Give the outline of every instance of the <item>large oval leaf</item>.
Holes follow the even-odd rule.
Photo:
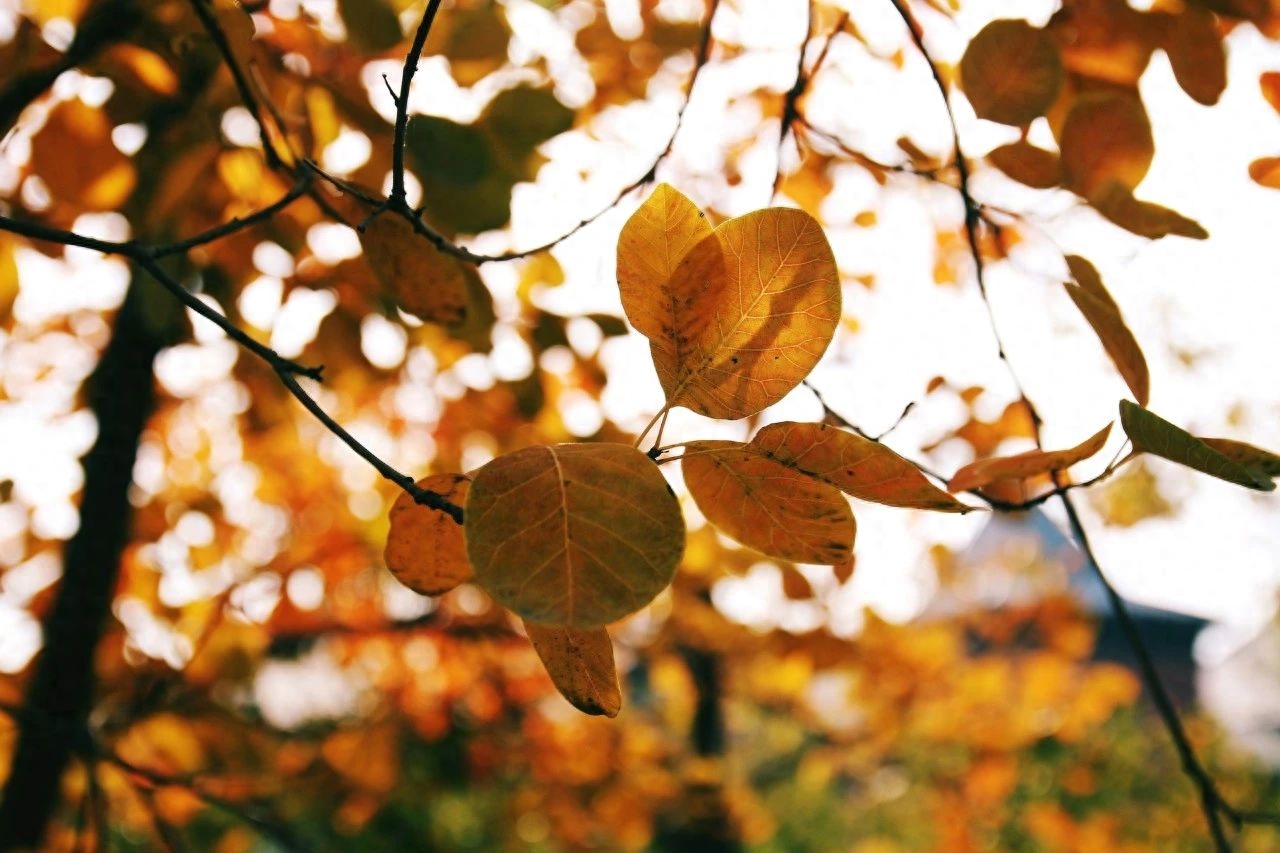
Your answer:
[[[1154,143],[1150,123],[1137,92],[1112,91],[1082,95],[1077,98],[1066,118],[1059,140],[1062,165],[1070,188],[1092,202],[1110,183],[1132,191],[1146,174],[1154,157]]]
[[[388,212],[375,217],[360,235],[360,241],[369,266],[389,296],[405,311],[423,320],[454,327],[464,322],[467,313],[468,291],[464,268],[460,261],[439,251],[427,238],[415,232],[413,226],[401,216]]]
[[[575,707],[587,714],[615,717],[621,708],[621,695],[616,672],[612,642],[605,628],[582,631],[565,628],[548,627],[525,621],[524,626],[535,649],[557,689]]]
[[[685,482],[700,510],[718,528],[736,540],[767,555],[796,562],[836,565],[849,561],[856,529],[848,501],[836,488],[767,457],[757,447],[729,441],[698,441],[687,444],[681,461]]]
[[[621,444],[597,443],[530,447],[495,459],[476,472],[466,504],[466,544],[477,582],[501,604],[531,622],[582,630],[604,626],[642,608],[669,584],[684,548],[684,526],[679,504],[655,464],[639,451]]]
[[[1011,456],[978,460],[959,469],[948,484],[948,488],[953,491],[964,491],[982,487],[1001,480],[1020,480],[1037,475],[1062,470],[1097,453],[1104,446],[1111,428],[1111,424],[1075,447],[1059,451],[1047,451],[1035,450]]]
[[[385,563],[393,575],[406,586],[422,595],[439,595],[472,578],[472,571],[466,553],[463,529],[447,513],[416,503],[408,493],[402,492],[395,501],[389,514],[390,527],[384,554]],[[417,486],[441,495],[452,504],[464,505],[471,480],[464,474],[436,474],[418,481]]]
[[[699,315],[706,311],[711,319],[672,373],[664,373],[659,362],[659,375],[671,406],[681,405],[713,418],[734,419],[751,415],[780,400],[809,374],[830,343],[841,314],[840,283],[831,249],[820,226],[809,214],[796,209],[768,208],[727,221],[691,249],[675,270],[671,287],[677,293],[697,295],[690,310]]]
[[[1047,33],[1019,19],[1003,19],[990,22],[972,39],[960,63],[960,83],[979,118],[1015,126],[1024,126],[1047,111],[1057,97],[1063,78],[1063,66],[1057,47]]]
[[[931,484],[917,467],[882,444],[825,424],[811,423],[783,422],[764,427],[749,443],[752,447],[780,464],[832,485],[846,493],[864,500],[893,506],[963,513],[974,510]]]
[[[1140,405],[1146,405],[1149,394],[1149,374],[1145,358],[1136,340],[1124,321],[1118,307],[1106,289],[1096,271],[1088,261],[1077,256],[1070,256],[1067,262],[1078,284],[1064,284],[1066,291],[1097,336],[1103,347]]]
[[[1236,461],[1173,424],[1145,409],[1126,400],[1121,400],[1119,404],[1122,425],[1136,450],[1153,454],[1221,479],[1249,488],[1262,491],[1274,491],[1275,485],[1264,472]]]

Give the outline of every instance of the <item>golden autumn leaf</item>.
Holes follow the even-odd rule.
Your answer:
[[[1132,333],[1128,328],[1118,307],[1107,291],[1092,265],[1076,255],[1068,259],[1068,265],[1079,284],[1063,283],[1066,291],[1099,339],[1108,355],[1140,405],[1145,405],[1149,397],[1149,373],[1144,355]]]
[[[375,217],[360,234],[360,242],[370,267],[390,297],[405,311],[423,320],[457,327],[467,319],[468,291],[465,266],[457,259],[441,252],[425,237],[415,232],[412,225],[403,217],[388,212]]]
[[[476,472],[466,502],[466,547],[478,583],[500,603],[530,622],[582,630],[600,627],[645,607],[670,581],[683,551],[685,530],[679,504],[655,464],[638,450],[621,444],[597,443],[529,447],[497,458]]]
[[[1264,157],[1253,160],[1248,167],[1248,172],[1252,180],[1261,186],[1274,189],[1280,189],[1280,157]]]
[[[1151,127],[1141,100],[1135,91],[1109,91],[1078,96],[1067,115],[1059,139],[1062,163],[1068,187],[1092,202],[1104,187],[1113,183],[1132,191],[1146,174],[1154,156],[1154,143]]]
[[[988,158],[994,165],[1009,177],[1025,185],[1041,189],[1047,189],[1060,185],[1063,179],[1062,167],[1057,154],[1037,147],[1023,140],[1000,146],[990,152]]]
[[[1180,428],[1149,411],[1126,400],[1121,400],[1119,404],[1122,424],[1136,451],[1147,452],[1223,480],[1258,491],[1272,491],[1276,486],[1267,475],[1260,470],[1232,458]]]
[[[59,103],[50,113],[45,124],[32,140],[31,169],[42,178],[54,197],[87,210],[99,211],[116,209],[126,200],[135,185],[135,171],[130,158],[116,148],[111,137],[112,129],[104,112],[77,99]]]
[[[463,528],[446,513],[417,503],[406,491],[397,497],[389,513],[390,526],[384,556],[388,569],[404,585],[423,595],[440,595],[471,579],[472,571],[467,558]],[[435,492],[457,506],[464,505],[471,480],[464,474],[436,474],[418,481],[418,487]]]
[[[1280,455],[1262,448],[1237,440],[1225,438],[1207,438],[1201,437],[1201,441],[1220,454],[1268,479],[1280,478]]]
[[[685,483],[700,510],[712,524],[734,539],[762,553],[788,561],[834,565],[850,560],[856,528],[850,505],[837,488],[767,457],[754,445],[728,441],[697,441],[686,444],[682,464]]]
[[[811,216],[795,208],[768,208],[727,221],[689,251],[673,273],[672,292],[697,294],[690,309],[693,315],[710,317],[672,372],[664,372],[664,362],[655,363],[670,406],[684,406],[703,415],[725,419],[745,418],[779,401],[806,377],[825,351],[834,334],[841,312],[841,290],[834,258],[821,227]]]
[[[1211,106],[1217,103],[1227,84],[1227,62],[1226,51],[1214,17],[1209,11],[1189,5],[1173,17],[1171,22],[1164,31],[1161,45],[1167,54],[1176,80],[1186,94],[1202,105]]]
[[[612,642],[606,629],[575,630],[568,628],[548,627],[525,621],[524,627],[538,655],[557,689],[572,705],[587,714],[615,717],[621,708],[621,695],[615,666]]]
[[[1011,456],[978,460],[959,469],[947,485],[951,491],[964,491],[982,487],[1001,480],[1020,480],[1037,475],[1063,470],[1096,454],[1104,446],[1111,429],[1110,424],[1083,442],[1069,449],[1058,451],[1047,451],[1035,450]]]
[[[711,318],[716,295],[701,293],[702,288],[724,287],[723,270],[707,270],[701,278],[690,275],[673,278],[677,267],[691,249],[713,232],[704,214],[683,194],[666,184],[661,184],[627,221],[619,236],[617,254],[617,277],[624,312],[638,332],[650,339],[653,357],[660,375],[674,375],[678,366],[689,354],[692,343],[703,331]]]
[[[1132,233],[1154,239],[1172,235],[1181,236],[1191,239],[1205,239],[1210,235],[1199,223],[1163,206],[1137,199],[1129,189],[1113,181],[1105,185],[1089,200],[1094,209],[1108,220]]]
[[[974,510],[930,483],[917,467],[882,444],[825,424],[782,422],[767,426],[759,431],[749,444],[754,450],[787,467],[829,484],[852,496],[872,502],[893,506],[965,513]]]
[[[1275,111],[1280,112],[1280,72],[1276,71],[1268,71],[1261,74],[1259,80],[1260,89],[1265,99]]]
[[[1000,19],[987,24],[970,42],[960,63],[960,82],[975,112],[980,118],[1015,126],[1024,126],[1047,111],[1057,97],[1063,78],[1063,68],[1058,49],[1047,33],[1020,19]]]

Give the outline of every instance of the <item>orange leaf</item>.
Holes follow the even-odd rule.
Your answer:
[[[1162,44],[1170,61],[1176,80],[1186,93],[1200,104],[1208,106],[1216,104],[1227,84],[1227,61],[1226,53],[1213,13],[1190,5],[1173,17]]]
[[[763,455],[755,445],[728,441],[699,441],[686,444],[682,465],[685,482],[700,510],[715,526],[734,539],[771,557],[798,562],[836,565],[849,561],[856,529],[850,505],[838,489]]]
[[[387,212],[375,217],[360,235],[360,241],[370,267],[386,291],[403,310],[423,320],[457,327],[466,320],[468,301],[466,269],[460,261],[439,251],[427,238],[417,233],[406,219],[393,213]]]
[[[893,506],[965,513],[974,510],[931,484],[917,467],[882,444],[824,424],[784,422],[767,426],[758,432],[749,445],[774,461],[826,483],[860,499]]]
[[[1136,199],[1130,190],[1114,182],[1106,185],[1093,197],[1089,199],[1094,209],[1108,220],[1132,233],[1155,239],[1171,235],[1181,236],[1193,239],[1206,239],[1209,233],[1198,223],[1166,207]]]
[[[115,147],[111,137],[112,128],[104,112],[73,98],[52,108],[44,125],[32,140],[31,169],[44,181],[53,197],[88,210],[115,210],[124,202],[134,187],[135,171],[129,158]]]
[[[1280,113],[1280,72],[1272,71],[1261,73],[1259,80],[1260,87],[1264,97],[1274,110]]]
[[[1061,164],[1058,155],[1020,140],[1016,142],[1000,146],[989,153],[988,157],[993,164],[1008,176],[1022,184],[1036,188],[1045,189],[1057,186],[1062,182],[1063,176]]]
[[[1085,270],[1082,265],[1089,263],[1078,257],[1072,271],[1079,268],[1087,285],[1064,284],[1067,293],[1096,334],[1107,353],[1140,405],[1145,405],[1149,397],[1149,374],[1145,358],[1136,340],[1124,321],[1123,317],[1091,265]]]
[[[621,696],[614,659],[612,641],[604,628],[581,631],[565,628],[547,627],[525,621],[524,626],[535,649],[557,689],[575,707],[587,714],[615,717],[621,708]]]
[[[1058,49],[1047,33],[1019,19],[1000,19],[987,24],[970,42],[960,63],[960,79],[966,95],[979,118],[1015,126],[1025,126],[1044,113],[1054,102],[1062,85],[1063,69]]]
[[[475,572],[475,580],[501,604],[531,622],[582,630],[604,626],[644,607],[669,584],[683,551],[685,530],[679,504],[656,465],[641,452],[622,444],[596,443],[529,447],[494,459],[475,474],[465,505],[467,552]]]
[[[710,317],[673,373],[663,373],[663,362],[656,363],[670,406],[683,406],[710,417],[733,419],[749,416],[779,401],[806,377],[830,344],[841,314],[841,289],[834,258],[820,225],[805,212],[788,208],[768,208],[727,221],[694,247],[676,268],[671,286],[675,293],[696,294],[692,312]]]
[[[463,529],[445,512],[417,504],[407,492],[402,492],[395,501],[389,514],[390,526],[384,556],[387,567],[396,578],[407,587],[422,595],[440,595],[471,579],[472,571],[466,555]],[[461,474],[436,474],[418,481],[418,487],[438,493],[454,505],[464,505],[471,479]]]
[[[1274,189],[1280,189],[1280,157],[1266,157],[1253,160],[1250,164],[1248,170],[1251,179],[1262,186]]]
[[[1058,451],[1030,451],[1012,456],[979,460],[960,468],[948,484],[950,491],[964,491],[979,488],[1001,480],[1019,480],[1064,469],[1097,453],[1104,446],[1111,428],[1110,424],[1082,443],[1070,449]]]
[[[1103,283],[1099,273],[1090,261],[1080,255],[1066,255],[1065,259],[1071,276],[1077,285],[1090,294],[1118,311],[1118,307]]]
[[[1090,201],[1106,186],[1113,183],[1131,191],[1147,173],[1154,156],[1154,143],[1150,124],[1142,103],[1136,92],[1111,91],[1083,95],[1077,98],[1065,120],[1059,140],[1062,163],[1069,187]]]

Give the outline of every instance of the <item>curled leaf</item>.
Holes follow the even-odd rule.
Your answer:
[[[581,630],[602,627],[642,608],[669,584],[684,548],[684,526],[679,504],[656,466],[642,452],[621,444],[597,443],[529,447],[494,459],[476,473],[466,501],[466,548],[475,572],[475,581],[503,605],[530,622]]]
[[[1096,454],[1104,446],[1111,428],[1110,424],[1085,441],[1069,449],[1058,451],[1047,451],[1035,450],[1011,456],[978,460],[959,469],[948,484],[950,491],[964,491],[982,487],[1003,480],[1021,480],[1037,475],[1063,470]]]
[[[1234,459],[1146,409],[1122,399],[1119,404],[1122,425],[1136,450],[1153,454],[1217,478],[1259,491],[1275,490],[1275,485],[1263,471]]]
[[[466,553],[463,529],[447,513],[419,504],[406,492],[402,492],[395,501],[389,514],[390,528],[384,553],[385,563],[393,575],[407,587],[422,595],[440,595],[471,579],[472,571]],[[418,487],[438,493],[451,503],[460,506],[464,504],[471,479],[462,474],[436,474],[418,481]]]
[[[559,692],[575,707],[587,714],[615,717],[621,709],[621,696],[615,665],[612,642],[606,629],[579,630],[544,626],[525,621],[524,626],[534,648]]]
[[[965,513],[974,510],[930,483],[917,467],[882,444],[825,424],[783,422],[766,426],[750,441],[750,446],[781,464],[831,485],[855,497],[872,502],[893,506]]]
[[[850,560],[856,527],[847,499],[834,487],[764,455],[756,445],[727,441],[699,441],[686,444],[682,465],[686,485],[700,510],[715,526],[734,539],[765,554],[789,561],[834,565],[842,564]]]

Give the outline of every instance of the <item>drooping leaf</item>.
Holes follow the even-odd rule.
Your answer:
[[[1111,428],[1110,424],[1083,442],[1069,449],[1058,451],[1047,451],[1035,450],[1011,456],[978,460],[959,469],[948,484],[950,491],[964,491],[982,487],[1001,480],[1020,480],[1037,475],[1063,470],[1094,455],[1104,446]]]
[[[1280,189],[1280,157],[1264,157],[1253,160],[1248,167],[1250,178],[1261,186],[1274,189]]]
[[[1047,189],[1060,185],[1063,179],[1062,167],[1057,154],[1037,147],[1023,140],[1000,146],[990,152],[988,157],[995,166],[1011,178],[1025,185],[1041,189]]]
[[[1015,126],[1024,126],[1047,111],[1057,97],[1063,78],[1062,62],[1057,47],[1047,33],[1020,19],[1000,19],[987,24],[970,42],[960,63],[960,81],[974,110],[980,118]]]
[[[1150,453],[1221,479],[1255,490],[1272,491],[1276,486],[1267,475],[1256,469],[1234,460],[1187,432],[1142,407],[1122,399],[1119,404],[1122,426],[1137,451]]]
[[[494,459],[475,474],[466,505],[466,541],[476,581],[503,605],[531,622],[583,630],[602,627],[642,608],[669,584],[684,547],[684,525],[678,503],[656,466],[642,452],[621,444],[597,443],[529,447]]]
[[[398,17],[395,12],[385,0],[338,0],[338,9],[351,39],[362,49],[370,53],[381,53],[398,44],[403,36]]]
[[[882,444],[826,424],[791,422],[782,422],[767,426],[760,430],[749,444],[753,449],[781,464],[831,485],[855,497],[872,502],[893,506],[962,513],[974,510],[931,484],[917,467]]]
[[[1169,59],[1176,80],[1186,94],[1202,105],[1211,106],[1217,103],[1227,84],[1227,62],[1226,51],[1214,17],[1209,11],[1189,5],[1173,17],[1170,26],[1166,29],[1162,44]]]
[[[542,626],[531,622],[525,622],[524,627],[536,651],[557,689],[571,704],[586,714],[616,717],[621,707],[621,695],[616,672],[612,642],[606,629],[602,628],[583,630]]]
[[[686,444],[682,465],[686,485],[700,510],[715,526],[734,539],[765,554],[789,561],[834,565],[849,561],[856,529],[853,515],[846,498],[835,487],[763,455],[757,445],[726,441],[699,441]]]
[[[687,357],[693,341],[703,332],[711,318],[716,299],[714,294],[702,294],[703,287],[723,287],[724,277],[722,270],[701,281],[690,275],[673,278],[676,268],[692,248],[713,232],[705,216],[691,200],[669,185],[661,184],[627,221],[619,235],[617,254],[617,277],[623,308],[633,326],[651,341],[654,360],[660,375],[674,375],[680,362]]]
[[[1280,455],[1241,441],[1227,438],[1200,438],[1204,443],[1217,452],[1237,463],[1268,479],[1280,478]]]
[[[1108,183],[1089,200],[1094,209],[1108,220],[1132,233],[1154,239],[1172,235],[1195,239],[1207,239],[1208,233],[1200,224],[1166,207],[1137,199],[1130,190],[1116,183]]]
[[[1074,264],[1069,260],[1073,273],[1079,269],[1086,284],[1064,284],[1066,291],[1099,339],[1107,353],[1140,405],[1145,405],[1149,397],[1149,373],[1144,356],[1135,338],[1125,323],[1118,307],[1105,288],[1093,267],[1081,258],[1077,258]]]
[[[441,252],[425,237],[415,232],[412,225],[401,216],[388,212],[375,217],[360,235],[360,241],[370,267],[387,292],[401,309],[423,320],[454,327],[466,319],[468,296],[463,263],[457,259]]]
[[[1070,274],[1078,286],[1097,299],[1114,308],[1118,311],[1118,307],[1102,281],[1101,277],[1096,268],[1089,260],[1079,255],[1069,254],[1064,257]]]
[[[710,319],[672,373],[663,373],[663,363],[656,364],[670,406],[684,406],[712,418],[734,419],[753,414],[780,400],[805,378],[825,351],[834,334],[841,312],[841,289],[833,255],[819,223],[801,210],[771,207],[727,221],[689,251],[673,273],[672,293],[697,294],[694,301],[711,300]],[[700,315],[707,309],[701,303],[690,307],[692,315]]]
[[[417,503],[407,492],[402,492],[395,501],[389,514],[390,526],[384,556],[388,569],[404,585],[423,595],[440,595],[471,579],[473,573],[467,557],[463,528],[446,513]],[[455,505],[463,507],[471,480],[464,474],[436,474],[417,481],[419,487],[439,494]]]
[[[1059,139],[1062,163],[1068,187],[1092,202],[1105,185],[1114,184],[1132,191],[1146,174],[1154,156],[1154,143],[1151,127],[1141,100],[1136,92],[1110,91],[1083,95],[1076,99],[1064,122]]]

